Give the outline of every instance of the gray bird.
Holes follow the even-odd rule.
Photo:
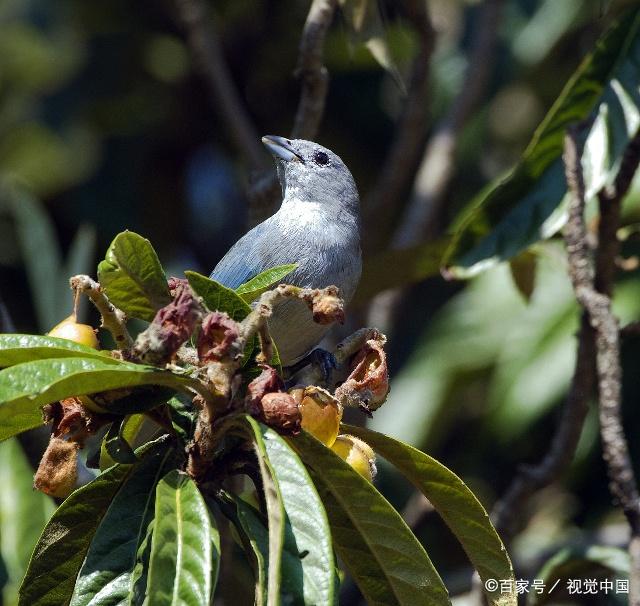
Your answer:
[[[283,200],[277,212],[243,236],[226,254],[211,273],[211,277],[230,288],[236,288],[266,269],[284,264],[298,263],[297,269],[285,278],[284,282],[306,288],[321,288],[336,284],[346,303],[351,299],[356,289],[361,275],[360,222],[359,197],[353,177],[343,162],[336,154],[314,142],[303,140],[291,140],[276,136],[264,136],[262,141],[275,158],[278,177],[282,188]],[[284,366],[290,366],[305,357],[322,339],[329,327],[314,323],[309,309],[301,301],[291,300],[278,305],[269,321],[269,327]]]

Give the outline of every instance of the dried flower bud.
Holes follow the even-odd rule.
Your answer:
[[[310,306],[313,314],[313,322],[324,325],[336,322],[343,324],[345,319],[344,306],[343,300],[340,298],[338,288],[333,285],[323,289],[314,291],[311,297],[305,299]]]
[[[170,277],[167,281],[168,286],[171,296],[174,298],[178,290],[182,290],[189,287],[188,279],[175,277]]]
[[[243,352],[236,352],[234,346],[240,334],[238,324],[229,317],[227,313],[215,311],[206,315],[203,321],[197,344],[198,356],[201,364],[205,364],[213,361],[219,361],[224,357],[229,357],[231,354],[236,355]]]
[[[184,342],[189,338],[201,316],[202,310],[201,306],[188,284],[177,284],[173,301],[159,310],[149,327],[137,337],[133,350],[133,356],[142,362],[155,365],[162,365],[168,363]]]
[[[279,431],[291,434],[295,434],[299,433],[301,424],[301,417],[298,405],[293,397],[289,394],[285,392],[272,392],[264,395],[259,404],[258,418],[271,427]]]
[[[366,410],[375,410],[381,406],[386,399],[389,389],[389,382],[386,355],[380,340],[370,339],[358,353],[353,360],[351,373],[345,382],[336,389],[335,396],[343,405],[360,407]]]
[[[253,415],[258,415],[261,409],[260,402],[267,393],[276,392],[280,391],[284,389],[284,383],[274,368],[266,364],[259,365],[263,369],[260,375],[248,384],[245,399],[245,405],[249,413]]]
[[[100,427],[113,420],[113,417],[95,412],[92,407],[86,404],[85,399],[90,400],[84,396],[80,397],[70,397],[43,407],[43,415],[45,423],[52,423],[52,436],[70,438],[82,447],[86,438],[97,431]]]
[[[351,435],[344,434],[338,436],[331,449],[351,466],[356,471],[368,480],[371,481],[375,478],[377,471],[375,463],[375,453],[367,443]]]
[[[52,436],[48,446],[41,460],[34,478],[34,488],[54,497],[65,498],[74,490],[77,480],[77,454],[80,446],[75,442]]]
[[[310,386],[305,388],[295,388],[289,391],[298,404],[301,416],[301,427],[329,447],[334,443],[339,431],[343,410],[339,402],[327,391],[318,387]]]

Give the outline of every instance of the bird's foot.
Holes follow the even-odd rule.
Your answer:
[[[338,368],[337,361],[334,354],[321,348],[316,348],[295,364],[287,368],[290,376],[294,375],[303,368],[309,365],[312,365],[320,370],[324,382],[329,383],[334,370]]]

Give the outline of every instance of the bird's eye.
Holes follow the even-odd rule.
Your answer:
[[[320,165],[324,165],[328,164],[329,160],[329,159],[328,155],[324,152],[320,151],[314,153],[313,158],[313,159],[315,163]]]

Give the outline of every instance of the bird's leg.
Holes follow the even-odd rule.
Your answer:
[[[292,377],[301,370],[309,365],[312,365],[319,369],[322,375],[324,383],[329,383],[333,372],[338,366],[336,358],[334,354],[322,348],[316,348],[299,361],[287,368],[289,377]]]

